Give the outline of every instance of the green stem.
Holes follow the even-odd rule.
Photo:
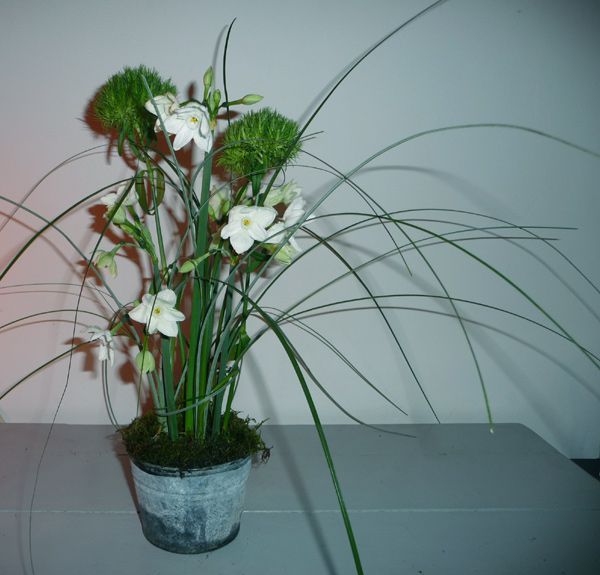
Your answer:
[[[178,436],[177,415],[172,414],[176,409],[173,382],[173,368],[171,360],[171,341],[167,338],[163,338],[162,343],[162,380],[166,410],[170,413],[166,416],[167,422],[167,429],[170,439],[175,440]]]
[[[147,178],[149,182],[151,190],[153,202],[155,219],[155,225],[159,249],[160,259],[160,266],[161,270],[166,270],[167,262],[165,251],[159,212],[157,201],[157,197],[154,180],[152,176],[152,169],[148,161],[146,159],[146,164],[147,168],[146,173],[148,174]]]
[[[223,307],[219,319],[218,333],[222,344],[220,356],[219,373],[219,386],[224,381],[228,373],[228,363],[230,360],[230,335],[231,331],[222,329],[223,325],[228,325],[231,317],[233,292],[232,291],[232,284],[234,280],[229,273],[229,277],[223,299]],[[225,409],[222,427],[223,432],[227,430],[230,416],[231,404],[233,398],[231,394],[232,388],[230,387],[228,391],[228,398]],[[231,266],[229,266],[229,272],[231,271]],[[214,433],[214,425],[213,427],[213,435]]]
[[[196,366],[196,361],[198,345],[198,340],[201,324],[201,318],[202,312],[201,299],[200,280],[195,277],[192,290],[192,307],[190,325],[190,335],[188,359],[188,368],[185,387],[184,400],[184,406],[187,407],[193,405],[195,396]],[[191,434],[195,434],[196,430],[196,409],[190,409],[185,412],[184,425],[186,433]]]
[[[211,351],[214,321],[214,312],[206,315],[202,326],[200,352],[199,373],[197,383],[198,393],[196,397],[201,398],[205,396],[210,390],[210,382],[208,381],[211,358]],[[204,438],[206,431],[206,421],[208,414],[208,404],[201,404],[198,409],[198,429],[197,433],[199,438]]]
[[[239,377],[241,372],[241,368],[242,360],[240,359],[238,367],[238,372],[235,379],[229,387],[228,391],[228,395],[226,405],[224,412],[222,428],[223,432],[227,432],[232,412],[232,404],[235,393],[239,381]]]
[[[189,364],[186,382],[184,403],[186,407],[194,404],[203,394],[206,388],[206,382],[201,379],[203,373],[207,373],[206,363],[207,357],[203,354],[207,345],[199,341],[208,326],[203,326],[202,318],[205,318],[208,302],[208,284],[207,280],[210,276],[210,267],[205,259],[196,268],[192,293],[192,314],[190,328],[190,335]],[[202,183],[200,201],[195,224],[196,231],[194,256],[198,257],[206,253],[208,242],[208,203],[210,196],[210,189],[212,156],[209,152],[205,157],[203,164]],[[185,431],[200,437],[204,435],[203,424],[197,407],[186,412],[185,417]],[[211,332],[208,337],[212,337],[212,324]],[[191,187],[189,191],[192,194]]]

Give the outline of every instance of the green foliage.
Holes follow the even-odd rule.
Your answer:
[[[99,92],[94,105],[94,112],[105,128],[118,130],[121,142],[126,138],[139,139],[143,142],[152,141],[155,137],[153,128],[156,118],[143,107],[150,98],[144,79],[147,83],[153,96],[162,95],[169,92],[175,94],[177,90],[171,81],[162,79],[156,70],[141,65],[135,68],[126,67],[120,72],[112,76],[104,85]]]
[[[142,462],[185,470],[194,469],[225,463],[246,457],[255,453],[262,452],[263,458],[268,457],[268,451],[253,420],[249,418],[242,419],[234,413],[230,419],[227,432],[201,440],[191,434],[181,434],[174,440],[162,429],[158,419],[154,413],[149,413],[137,419],[121,431],[127,451],[132,458]]]
[[[249,176],[256,175],[262,177],[270,170],[284,166],[295,158],[301,149],[298,124],[294,121],[269,108],[265,108],[258,111],[245,113],[239,120],[232,123],[224,134],[224,147],[218,164],[228,169],[236,176]]]

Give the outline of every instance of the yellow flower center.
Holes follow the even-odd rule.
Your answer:
[[[199,119],[195,116],[193,116],[190,118],[190,122],[193,124],[197,124],[199,121]]]
[[[155,307],[153,311],[153,314],[156,315],[160,315],[161,313],[161,308],[159,307]]]
[[[246,217],[242,219],[242,224],[244,227],[248,227],[250,226],[252,222],[250,218]]]

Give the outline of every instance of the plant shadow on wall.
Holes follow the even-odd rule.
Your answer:
[[[394,353],[404,362],[414,384],[436,418],[435,398],[430,398],[418,374],[418,369],[398,334],[394,314],[410,309],[451,318],[473,365],[491,426],[491,407],[470,329],[475,323],[469,312],[479,309],[532,326],[563,339],[598,369],[600,359],[570,333],[526,291],[469,247],[474,241],[508,242],[523,251],[523,244],[537,244],[559,258],[565,258],[551,243],[554,229],[519,225],[473,212],[436,208],[388,211],[375,193],[360,185],[357,177],[381,156],[413,140],[453,130],[497,129],[522,131],[598,156],[571,143],[533,129],[505,124],[464,124],[425,131],[397,140],[344,173],[306,150],[314,118],[345,77],[385,40],[404,28],[404,23],[370,49],[339,76],[302,126],[269,108],[255,109],[262,97],[252,94],[229,96],[225,73],[229,32],[224,46],[222,89],[211,66],[205,71],[199,90],[180,97],[175,86],[150,67],[125,68],[107,80],[86,110],[91,130],[108,138],[108,159],[114,149],[132,171],[131,175],[83,198],[72,210],[91,200],[100,202],[91,212],[96,240],[89,258],[65,234],[61,236],[85,264],[74,324],[86,310],[83,293],[91,292],[107,312],[92,330],[91,343],[98,350],[109,415],[117,428],[121,428],[112,409],[108,382],[115,359],[136,369],[118,374],[135,382],[139,397],[153,408],[122,431],[140,488],[139,497],[144,533],[154,544],[179,552],[201,552],[229,542],[237,533],[239,522],[209,542],[203,539],[183,548],[156,539],[158,519],[146,497],[160,477],[169,485],[178,479],[205,482],[206,467],[225,466],[227,473],[247,474],[251,455],[269,453],[254,422],[233,408],[246,355],[268,334],[288,360],[312,416],[335,489],[357,572],[362,573],[361,558],[312,390],[317,389],[352,420],[363,423],[313,370],[310,358],[296,344],[293,329],[324,347],[358,382],[401,415],[406,412],[313,320],[363,313],[367,309],[379,318]],[[537,313],[536,319],[478,300],[457,297],[436,265],[440,246],[480,268],[517,295]],[[316,262],[331,261],[331,276],[314,286],[319,277],[306,277],[296,301],[270,305],[279,285],[314,258]],[[288,177],[287,166],[324,172],[328,182],[309,207],[298,183]],[[124,301],[110,283],[125,260],[142,289],[134,301]],[[48,220],[41,216],[42,226],[0,274],[0,281],[48,227],[60,232],[61,215]],[[340,191],[356,195],[358,208],[326,213],[327,200]],[[374,252],[364,237],[372,232],[384,238],[386,247]],[[59,359],[90,343],[73,338],[72,348],[52,359]],[[350,280],[355,288],[351,293],[336,289]],[[0,393],[0,400],[27,377]],[[133,348],[133,363],[125,352]]]

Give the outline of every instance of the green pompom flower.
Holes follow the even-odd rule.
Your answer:
[[[286,165],[296,157],[300,150],[301,146],[298,140],[299,129],[296,122],[283,116],[270,108],[265,108],[255,112],[248,112],[239,119],[231,124],[224,135],[224,148],[218,162],[237,176],[245,176],[252,179],[256,177],[262,178],[269,171]]]
[[[156,70],[143,66],[139,66],[135,68],[126,67],[120,72],[112,76],[104,85],[99,92],[94,105],[94,110],[96,115],[106,129],[116,129],[119,133],[119,149],[126,138],[140,140],[143,144],[155,138],[154,126],[155,118],[143,106],[150,98],[144,77],[153,96],[169,93],[176,93],[176,88],[171,81],[162,79]]]

